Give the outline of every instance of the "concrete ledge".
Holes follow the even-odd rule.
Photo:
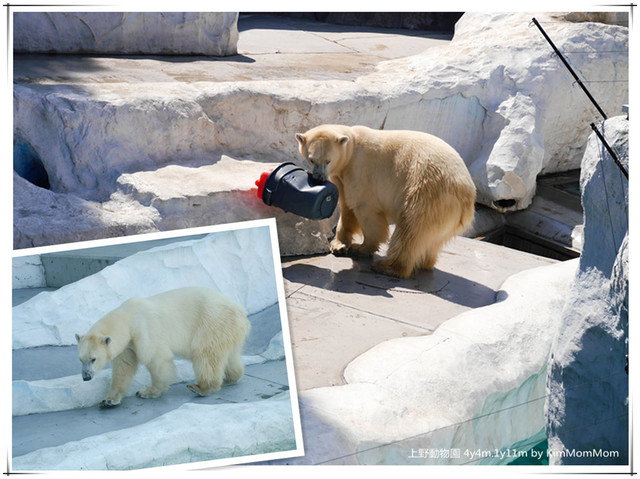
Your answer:
[[[40,52],[63,53],[88,53],[111,54],[210,55],[223,56],[236,54],[238,37],[237,24],[237,13],[156,12],[15,12],[14,17],[14,51],[36,53]]]

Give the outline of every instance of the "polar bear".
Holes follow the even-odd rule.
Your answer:
[[[191,360],[197,383],[186,386],[197,395],[205,396],[219,389],[223,383],[234,383],[243,375],[244,369],[241,354],[244,342],[250,330],[250,323],[241,306],[212,289],[200,287],[187,287],[168,291],[146,298],[131,298],[96,322],[84,336],[76,335],[83,380],[91,380],[108,361],[112,361],[112,379],[110,389],[99,407],[112,407],[118,405],[128,389],[139,364],[145,365],[149,371],[152,383],[149,388],[137,392],[137,396],[144,398],[157,398],[170,387],[175,378],[174,355]]]
[[[396,224],[386,257],[373,263],[372,268],[379,273],[403,278],[411,276],[416,268],[433,269],[439,252],[446,242],[466,228],[474,220],[476,188],[462,159],[455,149],[439,138],[422,132],[394,130],[382,131],[362,126],[322,125],[305,132],[296,134],[300,153],[312,165],[312,176],[319,181],[329,180],[338,186],[340,214],[335,238],[329,247],[335,255],[372,256],[389,237],[389,224]],[[353,244],[353,235],[363,233],[363,244]]]

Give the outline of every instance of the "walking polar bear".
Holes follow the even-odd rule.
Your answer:
[[[372,268],[379,273],[403,278],[411,276],[416,268],[432,269],[444,244],[470,224],[474,216],[476,189],[464,162],[457,152],[443,140],[429,134],[412,131],[375,130],[363,126],[321,125],[302,134],[296,133],[300,154],[312,164],[312,176],[319,181],[329,180],[338,186],[340,215],[335,238],[330,245],[332,252],[337,255],[372,256],[388,238],[389,224],[396,224],[386,257],[373,263]],[[363,244],[353,244],[353,235],[363,233]]]
[[[82,363],[82,376],[85,381],[91,380],[108,361],[112,361],[112,379],[110,389],[99,407],[112,407],[120,404],[130,385],[139,363],[145,365],[149,371],[152,383],[149,388],[137,392],[137,396],[144,398],[156,398],[166,391],[175,379],[176,372],[173,357],[179,356],[192,361],[197,383],[186,386],[193,392],[203,396],[219,390],[223,383],[235,383],[243,374],[244,368],[241,356],[244,342],[250,330],[250,323],[242,307],[212,289],[199,287],[186,287],[165,292],[146,298],[132,298],[97,321],[84,336],[77,335],[79,357]]]

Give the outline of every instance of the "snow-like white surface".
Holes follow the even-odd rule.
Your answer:
[[[391,340],[379,344],[354,360],[343,373],[348,385],[308,390],[300,394],[306,454],[304,458],[287,462],[317,463],[345,456],[340,463],[392,463],[400,458],[407,464],[410,450],[402,440],[418,436],[423,438],[422,448],[478,448],[490,450],[511,445],[535,435],[544,427],[544,403],[542,399],[546,377],[545,370],[553,338],[559,326],[560,317],[577,265],[577,259],[521,272],[510,277],[502,286],[495,304],[463,313],[443,323],[432,335]],[[454,459],[441,459],[445,463]]]
[[[238,38],[237,23],[238,13],[209,12],[205,13],[193,12],[18,12],[14,16],[14,49],[19,52],[92,53],[184,55],[236,55]]]
[[[175,243],[143,251],[125,258],[95,274],[51,292],[44,292],[13,308],[13,349],[46,345],[75,345],[75,333],[83,334],[99,319],[131,297],[146,297],[175,288],[189,286],[204,286],[212,288],[243,305],[248,314],[252,314],[278,302],[272,248],[268,227],[260,227],[213,233],[202,239]]]
[[[14,458],[12,465],[14,470],[64,470],[131,469],[253,455],[275,451],[295,450],[295,439],[289,393],[285,393],[268,400],[247,403],[203,405],[189,403],[142,425],[118,430],[53,447],[42,449]]]
[[[549,460],[553,464],[626,464],[628,460],[628,409],[629,377],[625,371],[626,357],[628,350],[629,253],[628,224],[628,183],[594,134],[589,141],[582,164],[581,178],[582,198],[585,213],[584,246],[579,269],[572,286],[562,318],[561,327],[553,346],[553,356],[549,372],[546,412],[549,447],[554,453]],[[612,146],[623,165],[628,169],[628,121],[621,117],[608,119],[602,127],[608,143]],[[569,450],[585,451],[593,448],[619,452],[619,456],[608,459],[562,456],[562,452]]]

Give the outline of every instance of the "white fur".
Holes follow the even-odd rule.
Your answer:
[[[411,276],[416,268],[432,269],[444,244],[470,224],[474,216],[476,189],[462,158],[450,145],[435,136],[420,132],[396,130],[382,131],[361,126],[321,125],[297,136],[300,154],[311,163],[313,176],[320,180],[330,179],[339,189],[340,217],[331,249],[334,254],[350,254],[356,256],[372,256],[388,238],[388,227],[391,222],[397,226],[390,240],[386,259],[373,263],[373,269],[381,273],[401,277]],[[353,244],[353,236],[361,232],[365,238],[363,244]]]
[[[242,307],[212,289],[195,287],[188,287],[169,291],[146,298],[131,298],[96,322],[85,336],[77,336],[80,359],[83,363],[83,375],[87,381],[103,367],[107,361],[112,361],[113,370],[111,387],[101,406],[114,406],[120,403],[129,386],[139,364],[145,365],[151,374],[152,382],[150,388],[137,392],[138,396],[146,398],[159,397],[171,384],[175,377],[174,355],[192,360],[197,383],[188,386],[195,394],[206,395],[219,389],[225,380],[228,384],[237,381],[243,374],[241,355],[243,345],[250,328],[250,324]]]

